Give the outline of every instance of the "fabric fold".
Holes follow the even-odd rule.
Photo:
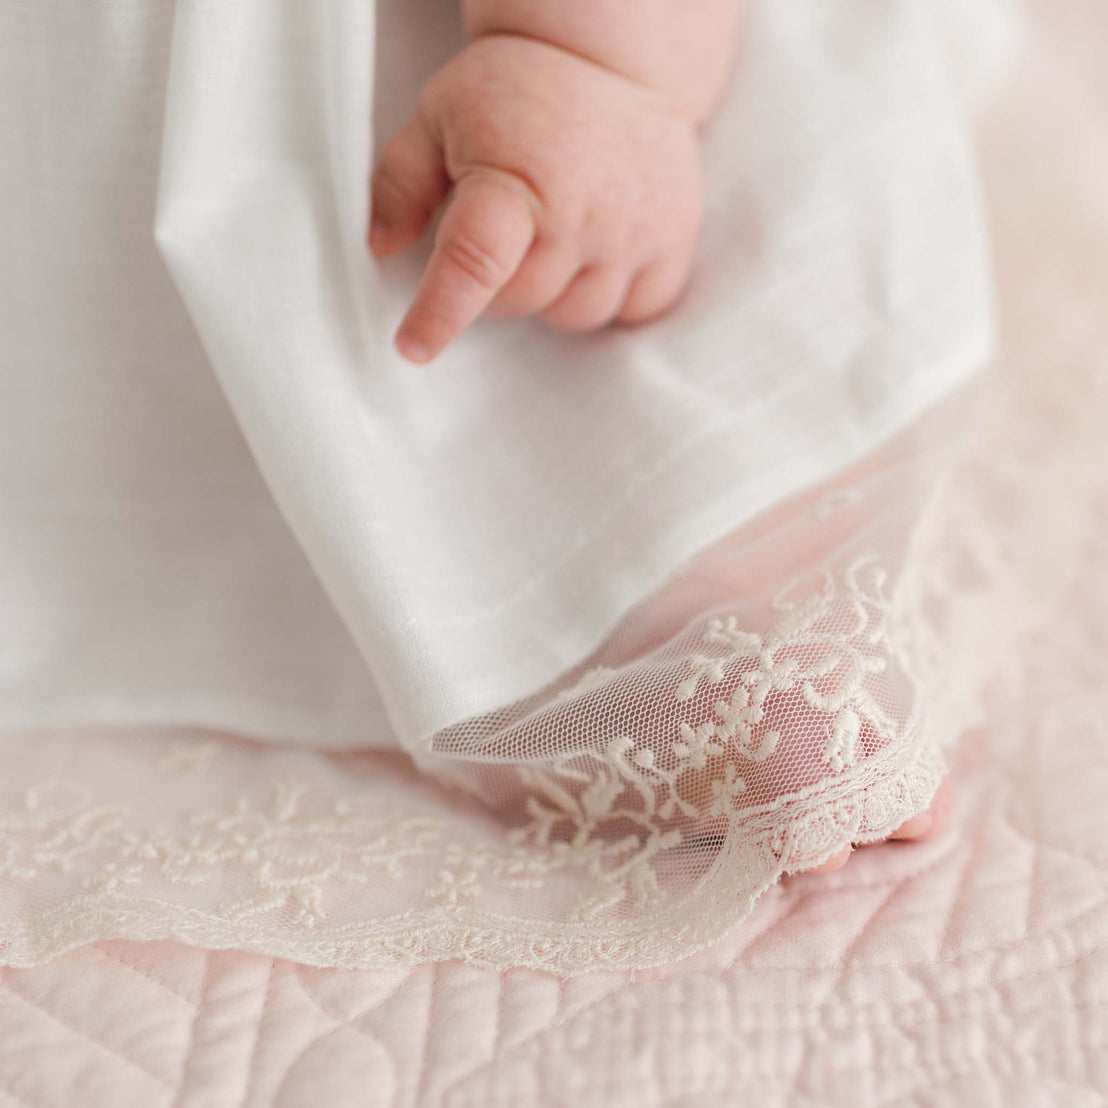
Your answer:
[[[732,91],[706,134],[710,207],[695,282],[676,313],[653,327],[571,340],[530,323],[477,325],[429,371],[399,363],[388,342],[420,269],[420,255],[373,264],[361,245],[371,148],[404,119],[424,75],[458,46],[456,24],[438,4],[180,0],[171,30],[145,5],[111,11],[153,60],[167,46],[170,64],[160,153],[121,122],[139,78],[95,107],[143,148],[141,166],[119,157],[147,203],[137,244],[107,254],[117,280],[98,287],[72,251],[27,247],[71,195],[90,237],[127,222],[127,208],[83,161],[38,205],[20,193],[32,229],[17,240],[34,276],[16,288],[36,325],[12,329],[29,354],[16,392],[31,428],[0,444],[1,509],[17,521],[0,552],[4,581],[33,587],[3,626],[6,733],[0,789],[0,960],[26,966],[92,939],[170,937],[211,948],[236,947],[332,967],[450,959],[575,973],[672,961],[714,941],[781,877],[816,865],[852,844],[878,841],[929,804],[993,663],[1035,626],[1076,570],[1105,462],[1106,388],[1094,361],[1100,321],[1103,168],[1097,130],[1060,92],[1053,103],[1089,141],[1076,158],[1040,119],[1040,88],[1015,87],[989,155],[1009,347],[988,375],[992,297],[979,190],[967,139],[975,84],[958,78],[951,43],[993,42],[964,9],[937,35],[925,3],[755,3]],[[58,291],[62,325],[44,329],[39,288]],[[106,719],[143,726],[65,730],[56,723]],[[62,387],[41,387],[39,370],[57,354]],[[180,298],[156,266],[151,221]],[[62,128],[42,164],[71,153]],[[403,750],[335,752],[336,740]],[[1092,338],[1072,358],[1075,316]],[[147,193],[159,155],[157,210]],[[88,71],[113,89],[103,62]]]
[[[627,612],[702,549],[771,505],[847,466],[886,440],[982,367],[991,341],[989,288],[965,113],[958,108],[922,5],[900,0],[875,21],[867,4],[849,4],[829,20],[808,0],[754,6],[732,90],[705,136],[709,186],[706,239],[693,288],[673,316],[651,328],[571,339],[533,322],[476,325],[432,367],[420,371],[398,360],[389,342],[419,268],[418,256],[377,267],[362,245],[371,150],[364,114],[376,85],[375,142],[400,125],[437,58],[434,47],[457,35],[454,17],[425,6],[370,12],[365,4],[302,5],[244,0],[228,7],[190,1],[178,5],[162,157],[156,237],[265,479],[367,661],[397,737],[409,749],[442,729],[528,696],[586,658]]]

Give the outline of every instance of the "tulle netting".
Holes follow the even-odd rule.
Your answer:
[[[1095,330],[1095,287],[1052,302],[1044,294],[1065,251],[1088,249],[1105,230],[1100,216],[1038,243],[1038,268],[1014,267],[1004,293],[1016,346],[968,394],[954,397],[873,457],[768,513],[705,552],[626,618],[596,652],[558,682],[521,703],[432,735],[413,756],[287,750],[202,731],[91,729],[12,735],[0,750],[0,961],[25,966],[97,938],[172,938],[209,947],[238,947],[318,965],[362,967],[457,957],[492,966],[527,965],[563,973],[657,964],[700,949],[745,916],[760,893],[784,875],[817,865],[850,844],[878,840],[928,805],[945,771],[945,748],[978,719],[982,685],[1002,652],[1018,649],[1075,575],[1105,464],[1105,375],[1061,341],[1084,302]],[[1005,227],[1025,227],[1028,209],[1009,204]],[[1001,141],[1002,164],[1021,164]]]

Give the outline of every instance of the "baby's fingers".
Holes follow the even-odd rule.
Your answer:
[[[368,243],[375,254],[390,255],[406,249],[422,235],[434,212],[446,197],[450,183],[445,170],[441,148],[420,119],[416,117],[386,145],[372,180],[372,208]]]
[[[445,346],[478,317],[513,276],[531,245],[536,230],[533,208],[522,188],[497,174],[480,172],[462,177],[436,231],[434,250],[424,273],[415,300],[401,324],[396,337],[396,348],[409,360],[422,363],[432,360]]]

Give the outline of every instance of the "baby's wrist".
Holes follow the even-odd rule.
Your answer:
[[[538,41],[608,70],[654,92],[693,124],[701,123],[718,100],[729,74],[742,0],[698,0],[692,6],[680,0],[461,0],[463,27],[470,40],[499,36],[514,36]]]

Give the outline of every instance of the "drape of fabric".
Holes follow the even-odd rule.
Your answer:
[[[1103,435],[1108,396],[1066,359],[1061,332],[1054,330],[1052,355],[997,379],[978,423],[984,438],[931,501],[909,557],[870,527],[861,546],[849,540],[765,605],[764,598],[722,609],[653,655],[616,669],[597,667],[566,694],[560,729],[515,721],[516,746],[485,744],[479,765],[464,734],[441,757],[462,783],[503,799],[499,812],[475,803],[469,791],[444,788],[399,753],[295,750],[190,728],[52,729],[8,733],[0,749],[0,961],[28,966],[92,940],[173,938],[202,947],[246,949],[322,966],[365,967],[456,958],[487,966],[532,966],[569,976],[590,970],[650,966],[692,954],[746,916],[758,896],[785,872],[820,861],[849,843],[879,838],[928,801],[945,766],[939,743],[974,721],[978,693],[991,661],[1035,644],[1028,635],[1074,573],[1097,479],[1108,471]],[[901,519],[902,472],[890,483],[868,479],[827,490],[762,537],[760,560],[740,550],[742,564],[786,562],[797,554],[797,538],[851,526],[851,515],[873,511],[875,488],[891,494],[875,519]],[[713,683],[736,728],[729,741],[693,718],[695,682]],[[775,685],[758,720],[734,711],[766,680]],[[647,707],[611,686],[636,680],[651,702]],[[709,594],[720,583],[705,566]],[[549,705],[538,722],[559,716]]]
[[[857,461],[982,367],[990,341],[989,295],[977,198],[951,41],[986,53],[999,38],[970,20],[935,28],[929,3],[901,0],[877,13],[860,0],[827,12],[814,0],[752,5],[729,94],[705,135],[709,193],[703,241],[690,294],[673,317],[643,330],[569,339],[532,322],[478,324],[430,370],[415,370],[392,354],[389,341],[426,255],[374,264],[363,246],[371,152],[407,118],[423,79],[461,44],[449,3],[178,2],[4,7],[5,342],[8,356],[0,510],[5,514],[3,723],[186,721],[323,746],[418,745],[438,730],[530,695],[590,654],[620,618],[699,550],[769,506]]]
[[[1010,42],[986,5],[755,3],[731,95],[706,137],[711,192],[698,276],[680,310],[654,328],[568,340],[527,323],[479,325],[428,372],[398,363],[388,345],[421,259],[376,267],[361,248],[371,144],[405,116],[422,76],[458,44],[438,5],[242,3],[81,7],[63,33],[52,14],[6,11],[12,79],[38,108],[3,154],[23,176],[9,213],[12,359],[2,461],[5,775],[0,805],[0,958],[27,965],[91,938],[166,936],[337,966],[452,957],[562,971],[654,964],[701,947],[741,918],[769,884],[855,843],[878,839],[927,805],[945,768],[943,747],[974,719],[982,679],[1073,574],[1104,450],[1104,377],[1066,355],[1063,308],[1035,313],[1036,332],[975,385],[992,333],[983,222],[967,139],[971,106],[988,82],[964,59]],[[1035,97],[1015,95],[998,195],[1021,214],[1002,223],[1017,259],[1004,269],[1018,337],[1026,303],[1051,305],[1042,245],[1017,236],[1051,187],[1071,214],[1056,242],[1079,259],[1105,236],[1094,126],[1078,167],[1041,180],[1043,153],[1022,131]],[[226,732],[317,747],[401,744],[405,753],[329,753],[254,743]],[[44,67],[60,41],[84,92]],[[1066,304],[1094,303],[1101,285],[1087,272]],[[41,729],[56,723],[133,723],[132,730]],[[77,104],[85,111],[82,143],[66,129]],[[152,726],[186,721],[214,728],[207,735]]]

